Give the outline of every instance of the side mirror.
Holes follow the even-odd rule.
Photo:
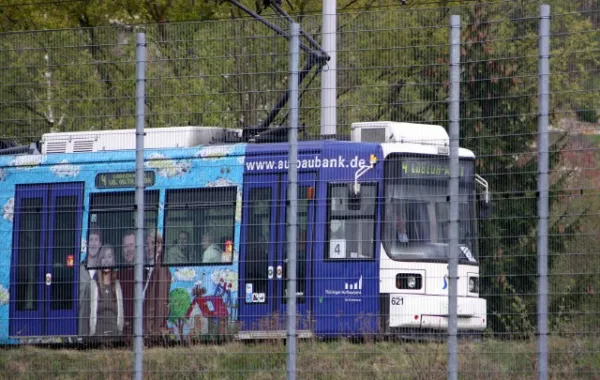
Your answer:
[[[477,198],[478,215],[480,219],[485,219],[489,218],[493,210],[492,206],[491,197],[489,194],[487,198],[483,196],[478,195]]]
[[[491,194],[489,191],[489,186],[487,181],[482,177],[476,174],[475,177],[475,183],[478,188],[481,188],[481,191],[477,193],[477,200],[478,212],[479,218],[487,218],[491,215],[492,211]]]

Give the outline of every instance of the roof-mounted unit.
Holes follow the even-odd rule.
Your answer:
[[[48,133],[43,135],[41,142],[42,154],[90,152],[125,150],[136,150],[136,132],[134,128],[126,130],[112,130],[77,132]],[[151,128],[145,130],[144,149],[162,148],[181,148],[222,143],[241,138],[242,129],[231,129],[216,127],[185,126],[185,127]]]
[[[427,145],[431,145],[441,147],[449,147],[449,137],[446,131],[442,126],[423,124],[386,121],[379,121],[377,122],[359,122],[351,124],[352,141],[386,143],[401,143]]]

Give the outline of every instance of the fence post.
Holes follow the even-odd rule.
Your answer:
[[[331,57],[327,63],[326,69],[321,72],[321,136],[329,136],[337,134],[337,110],[336,106],[337,100],[337,0],[323,0],[322,42],[323,50]]]
[[[548,177],[549,167],[549,138],[548,134],[549,112],[549,82],[550,78],[549,59],[550,5],[541,4],[540,9],[539,40],[539,77],[538,100],[538,211],[537,259],[538,279],[538,313],[537,317],[538,345],[538,367],[539,379],[548,379],[548,228],[549,206],[549,181]]]
[[[142,380],[143,376],[143,330],[142,326],[143,320],[143,267],[144,253],[143,249],[144,207],[144,132],[145,110],[145,73],[146,51],[146,42],[144,33],[137,33],[136,56],[136,155],[135,192],[136,214],[135,220],[136,234],[136,250],[134,272],[134,351],[134,372],[133,376],[135,380]]]
[[[458,260],[458,193],[459,163],[458,159],[460,106],[460,25],[461,21],[459,15],[451,15],[450,49],[450,77],[449,100],[449,136],[450,140],[449,165],[450,174],[449,189],[450,208],[449,233],[449,252],[448,275],[449,279],[448,296],[448,379],[456,380],[458,375],[458,353],[457,330],[458,325],[457,312],[457,298]]]
[[[296,303],[296,292],[297,286],[296,282],[297,272],[296,254],[297,244],[297,220],[298,184],[296,163],[298,159],[298,111],[299,95],[298,91],[299,71],[299,23],[292,23],[290,27],[291,36],[290,45],[290,81],[289,85],[290,97],[290,115],[288,139],[290,144],[288,176],[288,196],[289,202],[287,216],[287,234],[288,238],[287,245],[287,325],[287,379],[292,380],[296,378]]]

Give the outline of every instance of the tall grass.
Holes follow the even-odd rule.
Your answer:
[[[446,379],[447,349],[445,343],[369,342],[359,344],[343,340],[329,342],[315,341],[299,341],[297,360],[297,379],[329,379],[333,380],[366,379]],[[150,348],[145,350],[144,363],[145,379],[245,379],[286,379],[286,347],[282,341],[258,343],[246,343],[238,342],[219,345],[198,345],[186,347]],[[55,349],[24,346],[0,351],[0,379],[130,379],[132,375],[133,352],[129,349]],[[477,379],[533,379],[537,377],[536,355],[536,345],[534,341],[506,341],[486,340],[482,342],[461,342],[459,360],[460,378],[472,380]],[[577,338],[553,337],[550,341],[550,373],[552,379],[600,379],[600,341],[593,338]]]

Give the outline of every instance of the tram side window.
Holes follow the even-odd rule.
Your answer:
[[[329,226],[328,235],[328,259],[373,259],[375,255],[375,225],[377,190],[377,184],[361,184],[360,203],[357,204],[355,199],[349,199],[348,184],[329,184],[328,221]]]
[[[21,208],[17,210],[20,218],[20,222],[18,231],[18,251],[16,267],[16,278],[18,279],[16,283],[16,309],[20,311],[35,310],[36,306],[36,302],[39,298],[38,273],[38,269],[41,261],[40,252],[42,244],[42,229],[43,207],[43,202],[42,198],[27,198],[22,201]]]
[[[244,274],[248,285],[252,288],[251,292],[257,294],[264,294],[266,300],[270,298],[268,283],[269,285],[269,245],[272,241],[271,228],[273,221],[271,217],[271,204],[273,201],[272,189],[268,186],[263,188],[254,188],[250,189],[249,196],[245,212],[248,215],[247,220],[245,239],[242,243],[245,251]]]
[[[237,191],[237,187],[220,187],[218,188],[180,189],[167,191],[165,210],[165,230],[167,249],[164,263],[168,265],[186,265],[233,263],[233,245]]]
[[[309,197],[309,187],[305,186],[299,186],[298,191],[297,218],[298,227],[297,234],[297,252],[296,256],[297,264],[297,303],[304,303],[306,298],[304,298],[306,287],[306,270],[307,258],[309,254],[307,250],[310,237],[309,234],[309,204],[312,198],[313,197]],[[287,242],[288,240],[287,235],[289,229],[285,228],[283,241]],[[285,278],[288,278],[287,269],[287,263],[284,263],[284,270]],[[284,249],[286,258],[288,255],[288,246],[286,242]]]
[[[113,192],[109,193],[97,193],[91,195],[87,245],[87,252],[85,263],[88,268],[98,268],[110,266],[129,266],[134,264],[135,247],[127,247],[129,243],[136,244],[132,232],[135,232],[135,192]],[[146,191],[145,195],[144,232],[145,237],[156,234],[159,195],[157,191]],[[152,259],[162,247],[154,245],[143,247],[146,254],[146,265],[152,265]],[[132,242],[128,242],[127,238],[131,237]],[[144,242],[150,240],[145,238]]]

